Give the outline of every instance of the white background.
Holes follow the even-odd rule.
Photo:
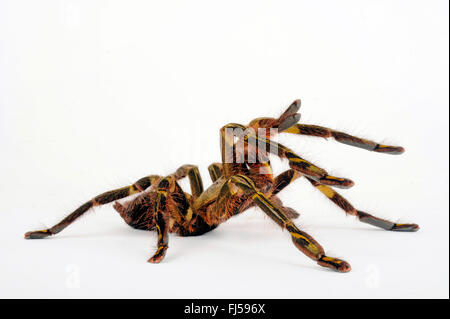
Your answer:
[[[215,298],[219,297],[290,298],[449,298],[448,211],[448,1],[197,1],[29,1],[2,1],[0,5],[0,169],[1,223],[0,297],[36,297]],[[280,230],[259,210],[252,209],[206,235],[195,238],[170,237],[170,249],[161,265],[146,263],[156,248],[156,233],[134,230],[124,223],[110,205],[95,210],[52,239],[28,241],[23,239],[24,232],[51,226],[81,204],[104,191],[127,185],[148,174],[168,174],[184,163],[199,164],[205,186],[210,186],[207,164],[220,160],[218,128],[229,122],[247,123],[258,116],[278,116],[295,98],[302,98],[302,122],[321,124],[381,142],[404,146],[407,152],[400,156],[383,155],[316,138],[295,136],[281,137],[280,141],[334,175],[350,178],[357,184],[351,189],[340,191],[357,208],[394,221],[415,222],[422,226],[418,233],[396,233],[379,230],[347,216],[304,180],[297,181],[281,194],[284,203],[302,213],[296,224],[314,236],[325,248],[328,254],[346,259],[354,269],[345,275],[322,268],[294,248],[287,233]],[[288,164],[274,160],[275,171],[280,173]]]

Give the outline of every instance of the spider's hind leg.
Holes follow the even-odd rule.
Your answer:
[[[152,185],[160,177],[155,175],[150,175],[139,180],[132,185],[104,193],[95,197],[78,208],[61,221],[52,227],[48,229],[27,232],[24,237],[27,239],[41,239],[56,234],[60,232],[93,207],[106,204],[129,196],[143,191]]]

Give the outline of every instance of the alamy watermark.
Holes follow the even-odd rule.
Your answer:
[[[224,133],[223,140],[223,163],[269,163],[269,153],[274,154],[278,154],[278,143],[272,141],[272,139],[278,135],[278,128],[272,128],[268,129],[264,128],[259,128],[256,130],[252,128],[230,127],[226,127]],[[264,166],[261,166],[260,171],[261,174],[266,174]]]

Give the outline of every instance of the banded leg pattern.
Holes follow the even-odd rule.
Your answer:
[[[279,156],[279,157],[289,159],[289,166],[293,169],[323,184],[324,184],[341,188],[351,188],[355,183],[349,179],[336,177],[330,175],[323,169],[311,163],[297,155],[292,150],[281,144],[264,138],[254,136],[246,135],[245,140],[252,143],[259,143],[256,145],[265,145],[267,151]],[[257,141],[252,141],[253,138]]]
[[[328,138],[333,138],[337,141],[341,143],[375,152],[390,154],[395,155],[401,154],[404,152],[404,148],[399,146],[392,146],[380,144],[369,140],[353,136],[346,133],[341,132],[337,131],[324,127],[316,125],[300,124],[296,124],[283,132],[287,133],[319,137]]]
[[[310,183],[334,203],[348,214],[356,216],[361,222],[369,224],[386,230],[397,231],[417,231],[420,227],[416,224],[405,224],[395,223],[388,220],[382,219],[364,212],[356,209],[342,196],[330,187],[323,185],[312,179],[308,177],[306,177]]]
[[[256,188],[252,180],[245,176],[241,175],[236,175],[231,178],[231,182],[236,186],[240,188],[249,195],[258,206],[275,222],[290,233],[293,242],[296,247],[306,255],[316,261],[320,265],[341,272],[347,272],[351,270],[351,266],[346,261],[331,257],[326,256],[323,248],[313,237],[297,228],[297,227],[277,205],[273,204],[266,196]]]
[[[126,197],[143,191],[154,183],[160,177],[156,175],[151,175],[140,179],[132,185],[121,188],[104,193],[95,197],[78,208],[61,221],[49,229],[27,232],[24,237],[27,239],[40,239],[59,233],[65,228],[93,207],[103,205]]]

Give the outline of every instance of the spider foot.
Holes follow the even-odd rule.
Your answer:
[[[357,211],[357,215],[360,221],[369,224],[386,230],[395,231],[414,232],[419,230],[419,226],[416,224],[403,224],[391,222],[391,221],[376,217],[362,211]]]
[[[395,224],[391,230],[394,231],[414,232],[418,231],[420,229],[419,225],[415,224]]]
[[[41,239],[52,235],[52,233],[48,230],[41,230],[39,231],[33,231],[25,233],[24,238],[27,239]]]
[[[153,256],[149,259],[148,258],[148,262],[153,263],[157,263],[161,262],[165,255],[168,248],[168,246],[159,246],[157,250]]]
[[[392,146],[379,144],[372,150],[376,152],[389,154],[394,155],[399,155],[405,152],[405,150],[403,147],[397,146]]]
[[[330,257],[324,255],[318,260],[318,264],[324,267],[330,268],[336,271],[341,272],[348,272],[352,269],[351,268],[350,264],[345,261],[336,258]]]

